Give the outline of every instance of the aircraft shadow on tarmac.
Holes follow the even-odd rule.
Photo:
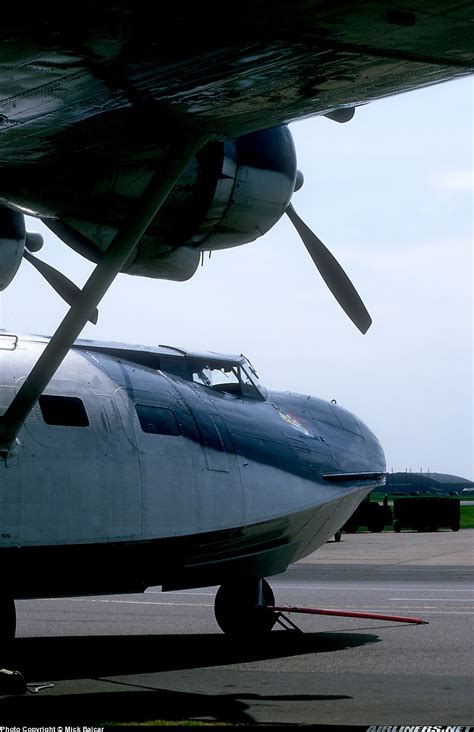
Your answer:
[[[214,694],[203,694],[166,690],[157,688],[144,691],[115,691],[107,693],[69,694],[58,696],[28,697],[25,704],[25,697],[11,697],[0,699],[0,707],[3,723],[40,726],[47,725],[81,725],[88,724],[98,726],[128,722],[140,724],[149,720],[173,720],[206,719],[210,721],[240,724],[250,724],[254,722],[249,705],[240,699],[247,698],[265,702],[286,700],[286,697],[266,695]],[[345,695],[296,695],[290,699],[295,702],[306,700],[319,701],[352,699]]]
[[[345,695],[264,696],[257,694],[203,694],[159,689],[148,680],[129,677],[168,671],[234,664],[306,654],[331,653],[378,642],[379,636],[365,633],[301,633],[274,632],[266,639],[242,641],[232,640],[221,634],[203,635],[178,635],[22,638],[15,639],[12,658],[3,657],[0,662],[21,671],[31,689],[42,684],[78,679],[95,679],[109,685],[110,692],[81,693],[80,688],[75,688],[74,693],[52,694],[45,690],[36,694],[0,697],[0,715],[2,722],[43,723],[100,723],[104,721],[142,721],[148,719],[181,719],[204,717],[226,722],[253,722],[242,699],[257,700],[304,700],[325,701],[351,698]]]
[[[35,678],[68,679],[129,674],[138,674],[242,663],[297,655],[335,652],[378,642],[379,636],[360,632],[344,633],[326,632],[301,634],[290,631],[275,631],[264,638],[245,637],[233,639],[219,633],[214,634],[99,636],[21,638],[15,639],[9,667],[19,669],[27,680]],[[0,663],[6,666],[5,662],[0,657]]]

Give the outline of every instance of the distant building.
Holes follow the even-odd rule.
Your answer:
[[[432,493],[443,494],[458,494],[474,492],[474,482],[458,476],[446,474],[427,472],[410,472],[409,471],[388,473],[386,480],[386,493],[415,494]]]

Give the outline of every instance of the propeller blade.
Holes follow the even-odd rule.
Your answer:
[[[372,320],[359,295],[341,266],[323,243],[309,228],[296,213],[291,203],[287,208],[286,212],[296,229],[326,284],[347,315],[361,332],[365,335],[372,322]]]
[[[42,275],[58,294],[71,306],[81,291],[74,283],[57,270],[41,260],[35,257],[29,252],[26,249],[23,254],[24,258],[32,264]],[[97,307],[90,316],[89,321],[95,325],[98,319],[98,312]]]

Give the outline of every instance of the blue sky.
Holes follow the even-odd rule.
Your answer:
[[[363,337],[345,316],[325,286],[286,215],[266,236],[249,245],[212,254],[188,283],[170,283],[120,275],[100,305],[99,325],[85,327],[83,337],[149,344],[162,343],[248,355],[267,387],[333,398],[363,419],[375,432],[385,448],[388,469],[448,472],[474,479],[473,447],[473,80],[462,79],[372,103],[358,109],[353,120],[343,126],[323,118],[313,118],[290,125],[305,184],[292,200],[296,210],[344,266],[372,315],[373,325]],[[51,334],[66,311],[62,303],[26,261],[11,286],[0,297],[0,326],[15,332]],[[92,268],[35,221],[28,220],[28,229],[45,232],[46,243],[40,256],[82,285]]]

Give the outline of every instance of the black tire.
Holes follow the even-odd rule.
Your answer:
[[[368,528],[371,533],[379,533],[383,531],[385,523],[384,520],[384,511],[382,507],[377,503],[369,504],[368,520],[367,524]]]
[[[399,521],[395,521],[393,525],[393,527],[394,531],[398,533],[400,532],[402,527],[400,522]]]
[[[341,540],[341,531],[339,531],[334,535],[334,539],[336,542],[340,542]]]
[[[228,635],[239,636],[259,635],[270,632],[276,621],[276,613],[266,606],[273,606],[275,601],[273,592],[266,579],[262,580],[263,605],[257,606],[256,602],[258,589],[258,578],[245,578],[221,585],[216,595],[214,609],[217,622],[222,631]]]
[[[384,525],[379,522],[375,522],[369,524],[368,528],[370,533],[380,533],[383,531]]]

